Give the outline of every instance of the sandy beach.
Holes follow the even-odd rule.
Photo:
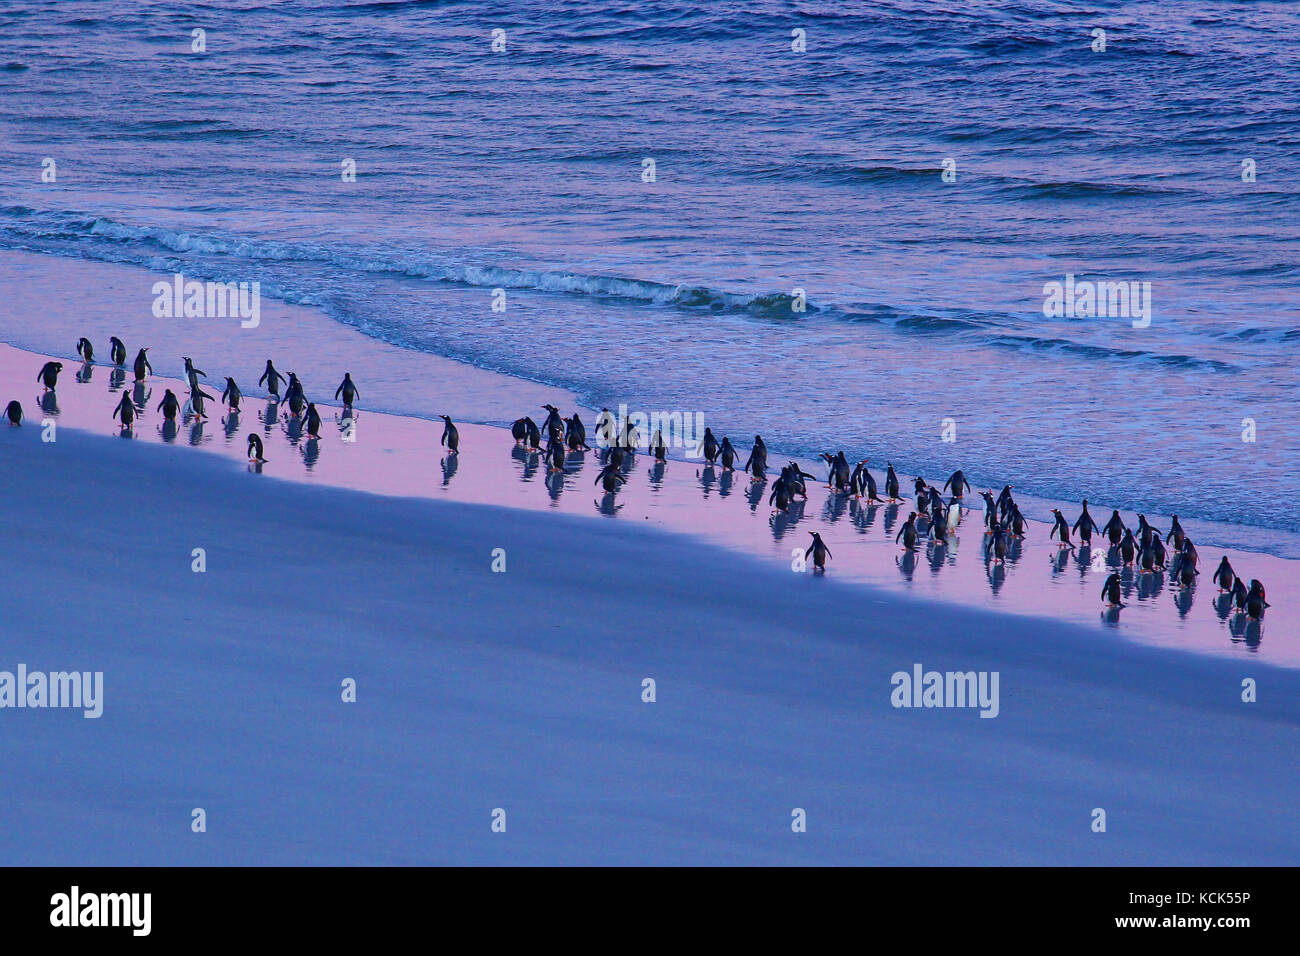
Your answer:
[[[103,671],[103,716],[35,709],[5,713],[0,851],[9,863],[774,863],[1129,864],[1294,863],[1300,834],[1289,796],[1300,782],[1292,755],[1300,735],[1300,673],[1255,659],[1222,659],[1107,638],[1102,630],[1021,615],[1004,615],[783,569],[774,562],[634,522],[367,493],[256,474],[219,456],[64,427],[50,444],[33,424],[0,432],[5,486],[24,501],[0,514],[7,543],[0,571],[10,583],[3,668]],[[1000,699],[996,720],[970,709],[894,708],[890,676],[918,665],[935,670],[999,672]],[[1258,682],[1258,702],[1241,702],[1244,678]],[[206,811],[207,832],[190,832],[193,809]],[[807,833],[791,832],[794,810],[806,811]],[[1107,811],[1106,832],[1091,831],[1094,809]],[[494,810],[506,810],[506,833],[491,830]],[[356,680],[356,702],[342,701],[346,678]],[[206,571],[193,571],[193,549],[204,548]],[[643,702],[643,679],[655,680],[655,702]],[[494,549],[505,549],[505,572],[493,572]]]

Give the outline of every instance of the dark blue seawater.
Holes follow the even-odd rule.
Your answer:
[[[6,2],[0,7],[0,247],[263,284],[263,293],[311,306],[375,338],[576,390],[589,404],[703,411],[715,427],[804,455],[841,447],[933,476],[962,465],[979,485],[1013,482],[1026,493],[1240,524],[1243,545],[1297,554],[1291,534],[1300,531],[1300,433],[1293,398],[1300,344],[1300,38],[1300,6],[1293,3],[854,3]],[[1045,318],[1043,285],[1066,277],[1150,282],[1150,326],[1120,318]],[[0,332],[15,345],[65,349],[78,318],[52,312]],[[429,415],[416,393],[395,411]],[[57,161],[57,182],[41,182],[43,158]],[[191,52],[193,29],[205,30],[206,53]],[[493,289],[506,289],[506,311],[492,311]],[[340,176],[343,160],[356,161],[355,183]],[[1092,50],[1096,28],[1106,30],[1106,51]],[[956,425],[956,442],[941,440],[946,418]]]

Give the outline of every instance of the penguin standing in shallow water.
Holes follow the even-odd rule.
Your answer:
[[[148,346],[140,349],[135,359],[133,369],[135,382],[143,382],[146,377],[146,373],[153,373],[153,369],[147,358]]]
[[[824,572],[827,558],[832,556],[818,532],[809,532],[812,536],[813,540],[805,553],[805,560],[810,554],[813,559],[814,567],[816,572]]]
[[[314,403],[308,403],[306,410],[306,418],[305,429],[310,438],[317,439],[320,437],[321,418]]]
[[[249,432],[247,441],[248,457],[251,462],[262,463],[266,462],[264,455],[264,447],[261,438],[255,432]]]
[[[888,501],[892,503],[896,502],[900,500],[900,485],[897,475],[891,462],[887,462],[886,489],[886,496]]]
[[[221,397],[231,410],[235,411],[239,410],[242,395],[238,386],[233,378],[227,376],[226,381],[226,385]]]
[[[89,339],[83,336],[78,341],[76,347],[77,354],[87,363],[93,362],[94,352],[93,346]]]
[[[1094,530],[1101,534],[1101,530],[1088,511],[1088,499],[1084,498],[1082,502],[1082,512],[1071,529],[1078,533],[1082,544],[1090,547],[1092,534]]]
[[[64,366],[60,362],[50,361],[43,365],[37,377],[37,382],[42,382],[47,389],[55,389],[58,376]]]
[[[1217,584],[1220,590],[1229,592],[1233,591],[1233,587],[1235,579],[1235,573],[1226,555],[1224,555],[1211,580]]]
[[[706,427],[702,443],[702,452],[704,457],[709,464],[715,463],[719,453],[720,447],[710,428]]]
[[[1245,601],[1245,609],[1248,616],[1254,620],[1263,617],[1264,609],[1271,606],[1266,600],[1265,589],[1261,582],[1257,579],[1252,579]]]
[[[1110,607],[1122,607],[1126,606],[1121,602],[1121,581],[1119,572],[1112,572],[1105,581],[1101,593],[1102,600],[1105,600]]]
[[[113,413],[113,419],[119,419],[122,425],[123,429],[130,429],[136,417],[136,410],[129,395],[124,391],[118,404]]]
[[[444,430],[440,439],[440,444],[446,446],[451,454],[458,453],[459,439],[459,432],[449,416],[445,415],[440,415],[444,422]]]
[[[341,397],[345,408],[351,408],[355,399],[359,397],[359,392],[356,388],[352,380],[349,372],[345,372],[344,378],[336,390],[335,399],[337,400]]]
[[[896,544],[902,539],[904,549],[909,551],[914,550],[917,541],[918,535],[916,524],[917,513],[912,511],[906,521],[896,536]]]
[[[165,420],[170,421],[174,421],[180,408],[180,404],[176,395],[169,389],[167,389],[163,398],[158,407],[158,410],[162,411]]]
[[[738,454],[730,442],[728,437],[724,436],[719,451],[721,463],[725,471],[732,471],[735,467],[735,463],[738,459]]]
[[[125,345],[120,339],[115,336],[110,338],[110,358],[114,365],[119,366],[125,365],[127,354]]]
[[[6,405],[5,414],[11,427],[21,426],[23,415],[23,411],[21,405],[17,400],[13,400]]]
[[[280,398],[280,383],[285,382],[284,377],[274,368],[272,360],[268,359],[263,373],[256,383],[260,386],[265,384],[269,393],[278,402]]]

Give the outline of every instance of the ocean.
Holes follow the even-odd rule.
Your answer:
[[[1300,557],[1300,428],[1292,401],[1300,343],[1300,196],[1293,173],[1300,161],[1300,7],[1282,3],[650,3],[233,2],[99,3],[9,1],[0,8],[0,260],[6,251],[86,259],[203,279],[261,282],[261,295],[322,311],[340,330],[394,344],[378,367],[350,369],[359,381],[401,378],[404,356],[427,352],[573,392],[586,405],[697,412],[740,445],[759,432],[770,446],[803,458],[838,449],[939,480],[960,466],[979,488],[1013,482],[1019,493],[1233,525],[1236,546]],[[1150,296],[1148,316],[1045,315],[1050,283],[1133,282]],[[0,324],[0,338],[22,348],[68,351],[85,318],[52,305],[46,313]],[[382,410],[434,418],[416,382]],[[292,346],[299,369],[329,347],[316,325]],[[141,282],[139,325],[154,299]],[[234,321],[209,332],[239,341]]]

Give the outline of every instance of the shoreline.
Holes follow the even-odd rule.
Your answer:
[[[1049,524],[1031,517],[1028,535],[1001,567],[984,562],[981,511],[967,512],[954,542],[945,549],[928,544],[908,554],[892,540],[911,505],[867,506],[832,492],[810,479],[808,500],[779,515],[766,503],[771,484],[676,458],[660,467],[638,453],[627,484],[613,497],[591,487],[599,466],[595,453],[569,453],[564,475],[549,474],[542,458],[516,448],[507,430],[488,425],[460,424],[462,452],[451,457],[438,446],[443,423],[358,409],[353,443],[344,442],[333,406],[320,405],[324,422],[320,441],[306,440],[281,411],[247,395],[240,418],[225,420],[215,407],[202,428],[177,427],[171,435],[161,432],[156,404],[167,387],[183,398],[185,383],[154,375],[137,398],[150,397],[133,437],[146,443],[189,444],[247,468],[243,436],[254,429],[265,439],[268,462],[259,475],[398,497],[427,498],[564,513],[651,526],[790,569],[793,551],[806,549],[810,531],[819,531],[832,550],[829,577],[927,601],[1008,612],[1021,617],[1089,626],[1102,635],[1221,656],[1261,657],[1281,666],[1300,668],[1300,654],[1291,625],[1296,561],[1228,550],[1235,568],[1267,583],[1273,607],[1260,623],[1231,613],[1208,580],[1219,552],[1203,551],[1199,584],[1191,592],[1170,588],[1168,576],[1122,571],[1125,610],[1103,611],[1098,594],[1117,557],[1058,549],[1048,538]],[[59,429],[115,435],[111,411],[131,377],[106,366],[92,366],[89,381],[78,381],[78,368],[66,362],[57,395]],[[0,345],[0,383],[32,379],[46,357]],[[39,425],[39,410],[26,401],[30,427]],[[308,382],[310,398],[319,383]],[[899,475],[905,489],[911,476]]]

